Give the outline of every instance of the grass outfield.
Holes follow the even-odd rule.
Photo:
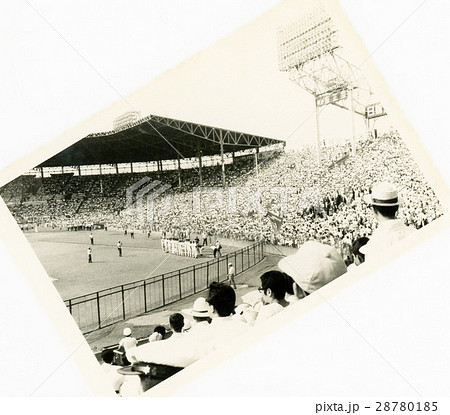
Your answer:
[[[161,249],[159,234],[153,234],[149,239],[144,233],[135,233],[135,240],[122,232],[98,230],[93,232],[94,238],[94,246],[90,244],[89,231],[51,231],[25,234],[34,251],[63,299],[67,299],[130,282],[142,280],[150,276],[154,276],[213,259],[212,249],[204,248],[203,256],[196,259],[164,253]],[[87,258],[87,249],[90,245],[92,248],[93,263],[89,264]],[[223,246],[222,255],[235,251],[237,247]],[[119,257],[116,245],[119,239],[122,243],[123,256]]]

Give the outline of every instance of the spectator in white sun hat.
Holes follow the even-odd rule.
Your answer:
[[[348,270],[342,258],[334,247],[314,241],[306,241],[295,254],[285,257],[278,263],[278,267],[284,272],[290,276],[294,281],[293,287],[294,293],[298,298],[302,298],[311,293],[317,290],[343,274]]]
[[[123,333],[124,336],[120,341],[118,345],[117,351],[118,355],[122,356],[121,361],[124,366],[129,365],[129,361],[127,360],[125,355],[126,355],[127,350],[131,349],[137,346],[137,339],[133,337],[132,338],[132,333],[131,329],[127,327],[128,328],[124,328]]]
[[[195,332],[202,327],[208,326],[211,321],[211,317],[209,311],[209,307],[207,303],[205,298],[199,296],[194,302],[192,310],[189,311],[189,313],[193,318],[194,322],[193,326],[189,333]]]
[[[125,349],[125,353],[129,348],[135,347],[137,346],[137,342],[136,338],[132,337],[132,333],[131,329],[127,327],[128,328],[124,328],[123,333],[124,337],[120,340],[119,344],[119,348],[122,347]]]
[[[360,248],[360,252],[365,255],[365,261],[371,261],[380,257],[396,243],[414,232],[417,229],[406,226],[402,220],[396,218],[397,213],[401,202],[397,189],[393,184],[386,182],[382,182],[377,184],[373,187],[372,192],[366,199],[367,203],[372,206],[373,212],[378,224],[378,228],[374,231],[367,244]]]

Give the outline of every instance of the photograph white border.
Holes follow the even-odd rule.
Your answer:
[[[444,44],[448,38],[442,16],[447,13],[437,14],[440,7],[449,9],[447,5],[424,2],[423,8],[433,8],[434,24],[442,23],[439,30],[443,37],[426,44],[416,41],[418,27],[421,37],[426,38],[427,29],[434,38],[437,29],[428,25],[423,26],[412,18],[402,26],[402,35],[408,32],[412,43],[396,45],[396,37],[392,36],[372,58],[377,63],[379,54],[384,56],[379,61],[387,60],[395,61],[398,72],[384,73],[381,66],[377,81],[382,84],[385,77],[399,104],[385,90],[383,96],[389,96],[389,108],[402,119],[398,126],[401,135],[416,136],[409,124],[413,125],[419,136],[427,140],[427,148],[441,174],[431,164],[428,155],[425,163],[420,163],[428,178],[433,177],[433,186],[441,200],[446,197],[446,190],[442,189],[444,182],[450,183],[449,172],[444,159],[448,152],[448,145],[445,141],[445,92],[449,90],[445,78],[445,57],[449,48]],[[8,250],[2,250],[2,261],[8,279],[16,279],[5,283],[2,319],[2,323],[17,344],[10,349],[9,354],[18,356],[14,360],[15,366],[25,363],[21,373],[33,377],[29,369],[33,367],[32,360],[25,353],[32,354],[44,344],[57,345],[56,350],[50,352],[39,350],[44,362],[35,375],[42,378],[49,363],[61,360],[73,346],[83,340],[74,322],[70,322],[62,311],[63,304],[41,265],[14,222],[7,221],[9,214],[3,205],[0,210],[2,225],[2,242],[8,244]],[[99,374],[95,367],[96,362],[88,347],[82,347],[68,360],[70,368],[61,367],[59,374],[46,380],[47,386],[39,392],[45,395],[59,394],[78,395],[109,395],[107,391],[90,375],[85,378],[85,370],[96,372],[95,377]],[[403,1],[401,6],[390,6],[381,1],[377,6],[385,12],[376,15],[377,10],[371,10],[371,20],[379,24],[384,14],[389,14],[396,21],[400,22],[408,16],[404,9],[413,11],[414,7],[410,2],[408,8]],[[40,142],[33,141],[33,137],[16,139],[24,148],[28,145],[33,148],[44,146],[38,154],[53,154],[52,145],[57,141],[61,149],[67,146],[68,142],[63,140],[53,140],[49,145],[42,132]],[[14,178],[24,165],[32,166],[37,156],[26,157],[26,163],[15,163],[7,169],[6,180]],[[359,33],[367,43],[385,39],[375,32],[376,26],[365,32]],[[413,55],[419,55],[421,59],[436,62],[427,69],[433,71],[433,76],[426,72],[426,67],[414,63]],[[27,335],[21,335],[24,322],[29,322],[32,316],[41,316],[36,331],[26,323]],[[434,76],[443,80],[440,89],[432,95],[425,82],[435,82]],[[347,1],[347,7],[363,22],[365,13]],[[436,257],[429,261],[445,258],[445,251],[442,246],[435,246]],[[415,81],[414,89],[402,84],[401,80],[408,72],[408,78]],[[17,389],[18,395],[30,393],[31,382],[21,391]],[[410,258],[411,265],[408,271],[414,273],[414,264],[419,258]],[[21,315],[18,309],[20,304],[31,307]],[[446,219],[440,221],[438,230],[447,226]],[[2,158],[3,166],[11,163],[13,159]],[[53,326],[63,328],[63,340],[58,338],[62,333]],[[45,316],[48,310],[52,311],[48,322]],[[38,293],[41,302],[36,301],[33,293]],[[199,397],[202,389],[201,382],[197,390]],[[446,270],[446,264],[441,263],[442,271]],[[20,264],[20,268],[13,262],[13,258]],[[16,296],[10,294],[15,291],[21,294]],[[383,269],[389,273],[390,265]],[[258,386],[252,383],[252,390]],[[420,152],[422,159],[426,153]],[[221,382],[216,379],[218,388]],[[28,114],[23,113],[24,120]],[[79,129],[78,134],[85,133]],[[6,384],[3,389],[9,390]],[[432,123],[426,120],[438,121]],[[45,277],[48,283],[43,283]]]

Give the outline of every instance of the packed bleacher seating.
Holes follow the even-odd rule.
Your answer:
[[[376,181],[390,181],[399,186],[404,202],[400,208],[399,217],[416,228],[422,227],[442,214],[442,209],[433,191],[426,182],[402,141],[396,135],[387,135],[375,140],[362,143],[355,157],[347,157],[340,148],[338,157],[329,156],[328,162],[317,168],[315,151],[310,149],[282,154],[259,167],[257,175],[254,171],[232,179],[233,188],[226,189],[219,194],[205,191],[205,203],[200,203],[200,211],[184,209],[193,203],[193,193],[183,192],[163,196],[159,202],[162,207],[166,202],[165,198],[171,197],[171,209],[158,218],[164,229],[190,228],[232,238],[254,240],[264,238],[274,244],[298,247],[310,238],[336,246],[343,253],[357,238],[370,235],[377,226],[370,208],[363,200]],[[270,211],[283,220],[276,227],[271,219]],[[229,201],[236,198],[235,209],[230,209]],[[283,195],[286,201],[281,203]]]
[[[22,223],[30,222],[43,226],[65,229],[73,225],[90,226],[95,223],[103,223],[110,228],[144,230],[148,229],[161,230],[174,234],[181,231],[187,235],[204,233],[237,239],[256,240],[263,238],[273,244],[297,247],[308,240],[313,239],[336,246],[344,255],[349,255],[349,247],[357,238],[371,235],[376,225],[370,209],[363,200],[375,182],[385,180],[397,184],[405,202],[400,208],[399,216],[409,225],[419,228],[434,220],[442,214],[442,209],[433,191],[426,182],[401,139],[395,134],[387,134],[378,138],[360,142],[355,156],[350,156],[349,145],[323,148],[321,168],[317,167],[315,149],[306,148],[301,150],[272,153],[255,168],[253,157],[236,158],[235,163],[226,166],[226,187],[222,188],[221,165],[202,168],[203,187],[199,188],[198,169],[182,169],[182,186],[178,186],[178,170],[89,176],[57,175],[42,179],[21,177],[3,188],[1,194],[5,201],[9,201],[11,212]],[[144,177],[170,184],[171,188],[155,199],[153,219],[149,220],[145,206],[138,206],[135,200],[131,208],[126,206],[126,189]],[[20,203],[10,203],[18,198],[14,193],[20,194]]]

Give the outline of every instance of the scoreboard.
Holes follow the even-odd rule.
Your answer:
[[[365,113],[367,119],[371,119],[387,115],[387,114],[384,109],[384,107],[379,103],[375,103],[377,104],[372,104],[366,107],[366,109]]]
[[[316,97],[317,106],[324,106],[326,105],[335,103],[347,99],[348,93],[347,89],[338,89],[333,91],[325,93],[320,95]]]

